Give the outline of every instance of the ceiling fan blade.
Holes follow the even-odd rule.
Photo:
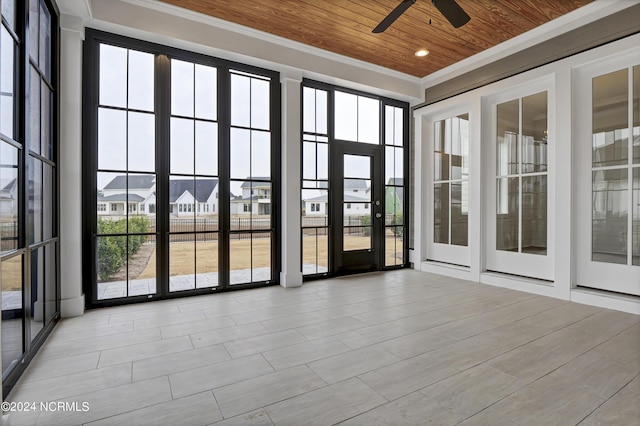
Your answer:
[[[459,6],[455,0],[433,0],[433,4],[442,14],[455,28],[459,28],[465,24],[471,19],[469,15]]]
[[[371,31],[374,33],[379,33],[383,32],[392,24],[412,5],[417,1],[415,0],[404,0]]]

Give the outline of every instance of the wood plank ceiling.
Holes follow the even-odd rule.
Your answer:
[[[161,0],[168,3],[350,57],[419,77],[425,76],[534,28],[591,2],[591,0],[457,0],[458,4],[471,16],[471,22],[456,30],[428,0],[418,0],[389,28],[382,34],[374,34],[370,31],[395,7],[399,4],[400,0]],[[429,49],[430,55],[420,58],[413,54],[420,49]]]

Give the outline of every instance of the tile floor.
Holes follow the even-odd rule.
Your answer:
[[[77,318],[63,319],[6,400],[18,402],[77,402],[75,411],[64,410],[6,413],[3,420],[9,425],[333,425],[513,425],[528,424],[551,425],[640,425],[640,316],[633,315],[410,270],[403,270],[312,282],[297,289],[273,287],[95,310]]]

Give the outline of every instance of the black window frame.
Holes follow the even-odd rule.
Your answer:
[[[279,284],[281,266],[280,219],[280,185],[281,96],[280,72],[210,56],[173,47],[93,29],[88,27],[85,31],[83,71],[83,243],[83,278],[86,307],[93,308],[183,297]],[[270,228],[253,232],[271,232],[271,280],[229,285],[229,239],[230,203],[220,203],[219,209],[219,286],[170,293],[168,270],[169,260],[169,217],[170,207],[168,202],[170,145],[170,95],[171,91],[170,68],[170,59],[192,62],[217,68],[218,118],[218,183],[219,200],[229,200],[230,189],[229,162],[230,147],[231,109],[231,71],[260,75],[270,80],[271,183],[273,188],[271,200],[272,208]],[[156,259],[157,269],[155,294],[106,299],[97,299],[97,277],[95,264],[97,213],[96,209],[98,158],[97,133],[97,114],[99,102],[99,45],[103,44],[155,54],[155,64],[156,164],[155,172],[158,183],[156,190]],[[166,203],[157,203],[164,199]]]

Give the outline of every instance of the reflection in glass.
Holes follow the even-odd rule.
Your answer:
[[[206,122],[202,121],[195,121],[195,174],[215,176],[218,174],[218,128],[217,123]]]
[[[460,181],[458,182],[451,182],[451,245],[468,246],[468,181]]]
[[[172,117],[171,122],[170,160],[171,168],[171,173],[178,174],[193,174],[194,170],[194,121],[189,119],[184,119]]]
[[[196,276],[195,278],[196,288],[202,288],[215,287],[219,285],[218,268],[218,233],[201,233],[196,235]]]
[[[519,249],[519,205],[518,201],[519,193],[519,178],[503,178],[497,179],[497,190],[496,194],[497,198],[496,233],[496,249],[504,251],[513,251],[517,252]]]
[[[28,200],[28,240],[30,244],[36,243],[42,241],[43,196],[42,185],[42,161],[29,157],[27,192]]]
[[[451,179],[462,179],[468,177],[469,157],[469,131],[468,114],[464,114],[460,116],[451,118]]]
[[[2,362],[2,372],[3,374],[18,363],[23,351],[22,334],[22,302],[23,280],[23,259],[21,254],[7,259],[1,261],[2,310],[1,332]]]
[[[522,252],[534,254],[547,254],[547,175],[540,175],[538,176],[526,176],[522,178]]]
[[[44,246],[31,252],[30,274],[31,284],[31,298],[30,302],[31,314],[29,320],[29,326],[31,330],[31,340],[33,340],[44,326],[45,315],[44,310],[44,297],[45,275],[45,265]]]
[[[193,63],[172,59],[171,62],[171,114],[177,116],[194,117],[194,65]]]
[[[195,269],[196,265],[195,250],[195,240],[196,234],[188,233],[190,234],[171,234],[169,248],[169,289],[171,292],[195,289]]]
[[[633,197],[632,201],[633,211],[633,224],[632,233],[633,237],[632,264],[640,267],[640,168],[633,168]]]
[[[547,171],[547,91],[522,98],[522,172],[525,173]]]
[[[633,164],[640,164],[640,65],[633,67]]]
[[[2,212],[0,224],[0,253],[4,253],[18,248],[18,216],[19,196],[18,191],[19,187],[18,174],[18,149],[1,140],[0,143],[0,175],[0,190],[2,191],[3,201]]]
[[[217,118],[217,69],[212,67],[196,64],[195,67],[195,118],[214,120]]]
[[[31,72],[29,76],[29,81],[30,89],[28,102],[29,104],[29,110],[27,113],[29,122],[29,126],[27,130],[27,137],[29,149],[38,154],[41,152],[40,129],[40,123],[41,117],[39,112],[40,110],[40,88],[41,82],[40,77],[36,69],[32,65],[30,68]]]
[[[16,12],[15,14],[16,8],[16,0],[3,0],[1,3],[1,10],[2,16],[6,20],[9,27],[15,30]]]
[[[136,109],[148,111],[154,111],[154,55],[129,49],[128,66],[128,107],[132,109]]]
[[[519,99],[497,105],[497,175],[502,176],[514,174],[518,173],[518,144],[519,122]]]
[[[51,105],[51,100],[52,96],[49,87],[42,81],[41,88],[41,120],[40,124],[41,132],[40,139],[41,137],[41,154],[46,158],[51,159],[53,154],[52,150],[53,148],[53,139],[51,133],[52,110]]]
[[[449,154],[451,150],[451,119],[447,119],[434,123],[434,181],[449,180]]]
[[[43,213],[44,211],[43,220],[43,239],[46,240],[53,237],[53,233],[54,207],[53,203],[54,191],[54,170],[48,163],[43,163]]]
[[[628,71],[626,69],[593,78],[593,120],[592,159],[594,167],[618,165],[627,164],[628,158]]]
[[[619,170],[602,170],[593,172],[592,193],[592,260],[612,263],[627,264],[628,198],[628,179],[627,168]]]
[[[449,208],[450,204],[449,199],[449,183],[436,183],[434,186],[434,242],[438,243],[449,244]]]
[[[33,25],[29,25],[29,50],[30,56],[34,62],[34,63],[38,63],[39,38],[38,35],[39,27],[39,23],[40,1],[29,1],[29,16],[28,18],[30,23],[33,23]]]
[[[119,107],[127,107],[127,49],[126,49],[105,44],[100,44],[99,87],[99,91],[100,105]]]
[[[116,110],[105,108],[98,108],[98,168],[105,170],[126,170],[127,151],[126,147],[127,139],[127,116],[125,111]]]
[[[51,23],[50,25],[51,18],[48,9],[40,2],[39,36],[38,38],[39,44],[39,67],[47,78],[50,78],[51,72]]]
[[[130,112],[128,114],[128,169],[133,171],[148,172],[153,172],[155,169],[155,117],[153,114]]]
[[[0,105],[0,132],[11,138],[14,137],[14,66],[14,42],[9,33],[4,26],[0,25]]]

